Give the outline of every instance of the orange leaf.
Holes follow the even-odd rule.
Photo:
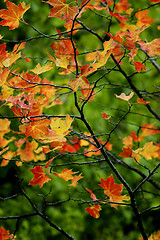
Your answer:
[[[115,94],[116,97],[126,101],[128,101],[133,97],[134,93],[135,92],[131,92],[127,97],[125,93],[121,93],[121,95],[117,96],[119,95]]]
[[[101,52],[97,51],[98,56],[97,60],[98,60],[97,64],[96,62],[90,65],[93,67],[94,71],[98,68],[99,68],[105,65],[108,59],[115,48],[117,44],[117,43],[113,41],[113,39],[108,40],[110,41],[105,41],[103,44],[104,50]]]
[[[7,55],[7,51],[5,51],[6,47],[6,44],[4,43],[5,44],[1,44],[0,47],[0,62],[2,62],[6,59]]]
[[[99,216],[99,211],[101,210],[101,206],[97,204],[96,204],[91,207],[87,207],[86,210],[89,214],[95,218],[99,218],[100,214]]]
[[[124,146],[128,148],[132,148],[133,142],[133,138],[130,136],[123,138],[123,142]]]
[[[145,102],[143,98],[138,98],[137,101],[137,103],[146,105],[146,104],[150,103],[148,100],[146,103],[146,100]]]
[[[145,143],[144,148],[144,149],[140,154],[148,160],[149,160],[153,158],[157,158],[159,156],[158,151],[159,150],[158,146],[153,145],[153,142],[147,142],[149,143]]]
[[[79,180],[84,177],[80,176],[83,174],[81,172],[79,175],[75,175],[73,178],[72,180],[71,178],[71,183],[72,181],[71,185],[74,187],[76,187],[78,183],[78,179]]]
[[[123,11],[126,12],[131,5],[132,4],[129,4],[127,0],[121,0],[116,4],[115,5],[115,9],[117,12],[122,13]]]
[[[5,26],[9,26],[10,28],[8,29],[12,30],[18,27],[19,25],[19,21],[23,16],[26,11],[30,8],[30,4],[26,6],[24,2],[19,4],[18,6],[11,2],[7,1],[6,0],[8,10],[4,9],[0,10],[0,18],[4,19],[4,20],[0,22],[0,25]]]
[[[70,81],[69,84],[72,88],[74,92],[77,91],[79,86],[83,89],[83,88],[85,89],[86,88],[88,89],[89,87],[89,83],[86,77],[88,75],[94,71],[95,71],[95,69],[90,67],[90,65],[85,65],[80,69],[81,71],[81,73],[77,78]]]
[[[8,133],[9,131],[10,133],[10,121],[9,120],[5,118],[6,119],[0,119],[0,138],[3,138],[4,134]]]
[[[158,55],[160,55],[160,38],[156,38],[158,39],[155,39],[152,41],[148,43],[141,41],[138,42],[138,43],[141,47],[143,50],[147,51],[147,54],[151,56]]]
[[[142,126],[142,132],[141,137],[149,136],[153,136],[151,135],[154,134],[160,133],[160,130],[157,129],[157,127],[153,126],[153,124],[148,125],[147,123],[143,125]]]
[[[61,173],[57,174],[59,173],[55,173],[56,176],[58,176],[66,181],[70,180],[74,178],[72,175],[78,173],[76,172],[72,172],[72,169],[68,170],[69,169],[63,169]]]
[[[20,131],[24,133],[26,136],[27,137],[32,136],[33,138],[40,139],[44,137],[48,134],[48,129],[47,125],[51,124],[49,119],[44,119],[44,120],[29,122],[30,123],[25,123],[19,127]]]
[[[84,87],[84,89],[89,87],[89,82],[85,76],[79,76],[78,78],[74,79],[73,79],[67,84],[71,86],[74,92],[76,92],[80,86],[83,90]]]
[[[29,185],[35,185],[39,184],[40,188],[45,184],[43,183],[49,182],[47,181],[52,180],[46,175],[45,174],[43,170],[43,167],[39,166],[35,166],[35,168],[29,170],[34,174],[34,175],[33,179],[30,181]]]
[[[49,18],[50,17],[56,17],[60,18],[63,15],[62,19],[66,19],[68,23],[68,21],[72,20],[71,19],[73,20],[75,16],[78,12],[78,7],[76,6],[71,6],[65,2],[67,1],[65,0],[51,0],[47,2],[45,2],[51,5],[52,6],[54,7],[50,10]]]
[[[147,10],[140,11],[135,14],[136,18],[138,19],[137,26],[140,27],[144,26],[145,25],[149,25],[155,20],[151,18],[152,17],[147,16],[149,12],[148,8]]]
[[[112,202],[116,202],[123,203],[123,200],[130,200],[128,199],[130,198],[125,195],[120,195],[123,189],[123,184],[118,184],[114,183],[114,179],[112,174],[105,180],[101,178],[101,184],[98,185],[100,186],[104,189],[104,193],[108,196],[110,201]],[[111,205],[112,207],[117,208],[117,205],[119,204],[112,204],[111,202]]]
[[[6,81],[10,72],[8,69],[6,69],[2,70],[0,66],[0,85],[1,87],[4,83],[5,84]]]

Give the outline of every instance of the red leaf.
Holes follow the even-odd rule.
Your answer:
[[[123,152],[119,154],[120,157],[127,158],[131,158],[132,156],[132,149],[130,148],[123,148]]]
[[[108,117],[106,113],[102,113],[102,117],[107,120],[112,116],[110,116]]]
[[[39,184],[40,188],[45,184],[43,183],[49,182],[47,181],[52,180],[46,175],[45,174],[43,170],[43,167],[39,166],[35,166],[35,168],[29,170],[34,174],[34,175],[33,179],[30,181],[29,185],[35,185]]]
[[[143,69],[146,70],[145,66],[140,62],[134,61],[133,62],[135,66],[136,71],[139,72]]]
[[[10,234],[8,229],[8,231],[5,230],[3,226],[0,228],[0,240],[14,239],[12,238],[14,237],[13,234]]]
[[[101,210],[101,206],[97,204],[98,205],[94,205],[91,207],[87,207],[86,210],[89,214],[95,218],[99,218],[100,214],[99,216],[99,211]]]

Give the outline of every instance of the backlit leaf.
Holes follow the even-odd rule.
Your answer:
[[[112,174],[105,180],[101,178],[101,184],[98,185],[100,186],[104,189],[104,193],[109,197],[109,201],[117,203],[120,202],[118,203],[123,203],[123,201],[125,201],[130,200],[128,199],[130,198],[125,195],[120,195],[123,189],[123,184],[118,184],[114,183],[114,179]],[[111,206],[115,208],[117,208],[117,205],[119,204],[112,204],[111,202]]]
[[[10,30],[12,30],[18,27],[19,25],[19,21],[23,16],[26,11],[30,8],[30,4],[26,6],[24,2],[20,3],[18,6],[11,2],[7,1],[6,0],[8,10],[4,9],[1,9],[0,12],[0,18],[4,19],[4,20],[0,22],[0,25],[5,26],[9,26],[10,28]]]
[[[145,102],[143,98],[138,98],[137,101],[137,103],[146,105],[146,104],[150,103],[148,100],[146,103],[146,100]]]
[[[141,62],[133,61],[136,71],[139,72],[143,69],[146,70],[145,66],[144,66]]]
[[[47,71],[51,70],[53,68],[53,64],[52,63],[48,63],[45,65],[41,67],[42,66],[38,63],[35,68],[30,71],[34,72],[36,74],[40,74]]]
[[[154,19],[149,16],[148,17],[149,10],[148,9],[146,10],[140,11],[135,14],[136,18],[138,19],[137,26],[140,27],[144,26],[145,25],[150,25],[153,21],[154,23]]]
[[[99,212],[101,210],[101,206],[97,204],[94,205],[90,207],[87,207],[86,210],[89,214],[95,218],[99,218],[100,215]]]
[[[45,184],[43,183],[49,182],[47,181],[52,180],[44,173],[43,168],[44,167],[39,166],[35,166],[35,168],[29,170],[34,174],[34,175],[33,179],[30,181],[29,185],[35,185],[39,184],[40,188]]]
[[[61,173],[57,174],[59,173],[55,173],[56,176],[58,176],[66,181],[73,179],[73,174],[76,174],[78,172],[72,172],[72,170],[70,169],[63,169]]]
[[[67,5],[66,0],[50,0],[47,2],[45,2],[51,5],[52,6],[54,7],[50,10],[49,18],[50,17],[58,17],[58,18],[62,17],[62,19],[66,19],[68,23],[72,18],[73,20],[75,16],[78,12],[78,7],[76,6],[70,6],[70,4],[68,4]]]

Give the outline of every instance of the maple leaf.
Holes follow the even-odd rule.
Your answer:
[[[151,102],[147,101],[147,102],[142,98],[138,98],[137,101],[137,103],[146,105]]]
[[[98,51],[97,52],[97,58],[98,62],[92,63],[91,66],[93,67],[94,71],[98,68],[99,68],[105,65],[109,57],[115,48],[117,44],[117,43],[113,41],[113,39],[108,40],[110,41],[105,41],[103,44],[104,50],[102,52]]]
[[[76,174],[78,172],[72,172],[72,169],[68,170],[69,169],[63,169],[61,173],[59,173],[59,174],[55,172],[55,175],[58,176],[66,181],[73,179],[73,174]]]
[[[150,25],[154,20],[155,22],[155,20],[148,16],[147,16],[149,12],[148,8],[147,10],[140,11],[135,14],[136,18],[138,19],[137,26],[140,27],[144,26],[145,25]]]
[[[0,22],[0,25],[5,26],[9,26],[10,28],[8,29],[12,30],[16,28],[18,28],[19,24],[19,20],[23,17],[24,13],[30,8],[30,4],[26,6],[24,2],[20,3],[18,6],[11,2],[7,1],[6,0],[8,10],[4,9],[0,10],[0,18],[4,19],[4,20]]]
[[[159,156],[157,151],[158,151],[159,148],[157,146],[153,145],[153,142],[147,142],[149,143],[145,143],[144,148],[142,149],[144,149],[140,154],[148,160],[152,159],[153,158],[157,158]]]
[[[116,97],[126,101],[128,101],[133,97],[134,93],[135,92],[131,92],[127,97],[125,93],[121,93],[119,96],[116,94],[114,94]]]
[[[29,185],[35,185],[39,184],[40,188],[45,184],[43,183],[49,182],[47,181],[52,180],[44,173],[43,168],[42,166],[37,166],[36,164],[35,168],[29,170],[34,174],[34,175],[33,179],[30,181]]]
[[[156,38],[158,39],[154,39],[153,41],[147,43],[142,41],[140,41],[137,43],[141,46],[142,50],[148,51],[147,52],[147,54],[151,56],[158,55],[160,55],[160,38]]]
[[[71,180],[72,183],[69,185],[73,185],[71,186],[76,187],[78,183],[78,179],[79,180],[84,177],[80,175],[83,175],[82,174],[81,172],[79,175],[75,175]]]
[[[115,5],[115,9],[117,12],[122,13],[123,11],[126,12],[131,5],[132,4],[129,4],[127,0],[121,0],[116,4]]]
[[[73,145],[69,144],[70,143],[65,142],[63,146],[63,150],[60,152],[64,152],[65,151],[74,153],[78,151],[77,150],[81,149],[80,148],[79,143],[77,143]]]
[[[17,155],[20,155],[20,160],[21,158],[22,162],[26,162],[30,161],[34,160],[32,161],[37,161],[38,159],[37,160],[36,155],[34,151],[36,148],[37,150],[38,144],[34,139],[32,142],[30,142],[26,140],[25,144],[26,144],[24,149],[20,149],[20,147],[17,151]]]
[[[123,147],[123,152],[119,154],[120,157],[127,158],[132,158],[138,162],[139,162],[140,157],[139,153],[143,150],[143,148],[139,148],[135,150],[132,150],[130,146],[128,147]]]
[[[9,120],[5,118],[6,119],[0,119],[0,138],[3,138],[4,134],[8,133],[9,131],[10,133],[10,121]]]
[[[0,62],[2,62],[6,59],[7,55],[7,51],[5,51],[6,47],[6,44],[4,43],[5,44],[1,44],[0,47]]]
[[[73,119],[68,115],[67,115],[65,120],[61,120],[59,117],[57,120],[52,120],[51,122],[51,126],[54,132],[62,138],[68,134],[70,132],[69,129],[70,128],[73,121]]]
[[[74,93],[75,92],[76,92],[80,86],[83,90],[84,89],[89,87],[89,82],[85,76],[80,76],[75,79],[73,79],[67,84],[70,85],[72,88]]]
[[[114,183],[114,179],[112,174],[105,180],[101,178],[101,184],[98,185],[100,186],[104,189],[104,193],[109,197],[109,201],[114,202],[116,202],[123,203],[124,199],[125,201],[130,200],[128,199],[130,198],[125,195],[120,195],[123,189],[123,184],[118,184]],[[111,206],[115,208],[117,208],[117,205],[119,204],[112,204],[111,202]]]
[[[90,67],[90,65],[84,65],[81,69],[81,74],[75,79],[73,79],[68,83],[72,88],[75,93],[77,91],[80,86],[82,89],[89,88],[89,82],[86,77],[88,75],[94,71],[95,71],[95,69]]]
[[[47,2],[45,2],[51,5],[52,6],[54,7],[50,10],[49,18],[50,17],[56,17],[60,18],[62,16],[61,20],[62,19],[66,19],[67,22],[71,20],[71,19],[73,20],[75,16],[78,12],[78,7],[76,6],[70,6],[70,4],[68,4],[67,5],[66,0],[51,0]]]
[[[152,136],[152,134],[155,134],[160,133],[160,130],[156,129],[158,128],[156,127],[152,124],[150,124],[150,125],[146,123],[147,124],[142,125],[142,129],[141,127],[142,131],[141,138],[142,136],[142,138],[146,136]]]
[[[160,238],[160,230],[156,233],[158,234],[151,234],[148,239],[149,240],[159,240]],[[145,240],[142,238],[140,238],[140,240]],[[151,1],[152,0],[150,0],[150,1]]]
[[[117,34],[114,36],[113,35],[106,32],[105,33],[110,36],[113,40],[118,42],[121,43],[123,42],[123,38]]]
[[[97,204],[94,205],[90,207],[87,207],[86,210],[89,214],[95,218],[99,218],[100,214],[99,216],[99,211],[101,210],[101,206]]]
[[[30,70],[31,71],[35,73],[36,74],[40,74],[47,71],[51,70],[53,67],[52,63],[48,63],[45,65],[41,67],[42,66],[38,63],[34,69]]]
[[[0,240],[14,239],[12,238],[14,237],[13,234],[10,234],[8,229],[8,231],[5,230],[3,226],[1,226],[0,231]]]
[[[111,16],[115,17],[118,21],[123,22],[127,21],[128,19],[124,16],[118,13],[114,13],[111,11],[109,11]]]
[[[6,83],[6,81],[10,72],[9,70],[5,68],[5,69],[2,70],[0,66],[0,86],[1,86]]]
[[[133,142],[133,138],[130,136],[123,138],[123,142],[124,146],[128,148],[132,148]]]
[[[146,70],[145,66],[144,66],[141,62],[133,61],[136,71],[139,72],[143,69]]]
[[[50,123],[51,121],[48,119],[44,119],[39,121],[34,121],[27,123],[25,123],[19,127],[20,131],[26,135],[26,137],[32,136],[33,138],[40,139],[45,138],[45,135],[46,137],[49,131],[48,127],[47,127]]]

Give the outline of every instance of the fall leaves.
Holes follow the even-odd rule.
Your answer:
[[[16,133],[12,127],[13,122],[5,118],[0,120],[0,145],[2,149],[0,153],[3,159],[1,166],[5,166],[13,159],[19,167],[24,163],[31,164],[29,185],[30,189],[37,185],[41,188],[46,185],[54,184],[54,180],[65,181],[68,187],[78,191],[79,186],[86,184],[84,173],[78,171],[73,168],[66,168],[66,164],[73,164],[64,158],[65,163],[63,165],[64,169],[54,169],[55,156],[69,156],[72,154],[77,157],[75,164],[82,165],[77,156],[81,156],[88,161],[82,164],[92,164],[87,159],[96,160],[92,163],[99,163],[100,159],[104,152],[108,153],[117,151],[115,145],[109,142],[112,137],[112,132],[119,126],[116,122],[116,117],[108,115],[103,112],[101,120],[107,125],[107,131],[111,130],[107,134],[103,128],[100,138],[98,133],[94,134],[90,126],[83,117],[83,106],[91,101],[107,86],[106,83],[101,85],[100,80],[105,78],[106,74],[115,71],[119,71],[118,66],[124,66],[124,63],[128,63],[127,76],[131,71],[131,77],[138,73],[145,73],[147,68],[148,57],[143,62],[141,56],[145,51],[149,56],[159,55],[159,39],[155,39],[149,42],[142,40],[141,33],[154,21],[149,15],[149,10],[140,10],[136,12],[134,16],[130,16],[133,10],[127,0],[121,0],[116,3],[111,0],[107,1],[107,7],[100,7],[100,1],[92,1],[88,2],[84,1],[78,7],[78,2],[74,2],[62,0],[49,0],[46,3],[52,6],[48,17],[57,17],[66,21],[64,26],[67,30],[65,34],[57,30],[56,38],[50,37],[54,42],[50,43],[51,50],[46,59],[44,64],[39,63],[26,72],[15,68],[16,62],[21,59],[21,52],[25,47],[25,43],[15,44],[13,50],[9,52],[5,43],[0,45],[0,80],[1,94],[0,99],[2,103],[9,107],[13,115],[11,119],[17,118],[19,121]],[[97,37],[98,35],[88,28],[76,21],[87,9],[99,11],[105,10],[106,18],[113,22],[118,22],[119,30],[113,35],[110,33],[106,33],[110,37],[110,41],[105,41],[100,36],[98,37],[103,45],[94,50],[87,53],[79,51],[78,41],[74,42],[73,34],[81,29],[90,33]],[[148,137],[159,133],[158,128],[150,124],[143,124],[137,132],[131,132],[130,136],[121,139],[123,142],[122,151],[120,145],[117,156],[122,157],[124,162],[131,158],[137,163],[142,165],[140,161],[147,161],[160,156],[160,147],[158,142],[148,139]],[[103,205],[108,204],[115,209],[119,206],[127,205],[126,201],[129,201],[129,197],[122,193],[124,187],[123,184],[117,184],[112,174],[109,176],[104,170],[105,178],[99,177],[99,183],[95,187],[94,193],[90,190],[83,187],[83,189],[92,200],[85,202],[90,205],[85,209],[89,214],[95,218],[99,218]],[[56,97],[67,94],[64,89],[74,96],[75,106],[78,108],[72,110],[75,115],[77,121],[81,121],[90,132],[82,133],[77,126],[77,131],[72,131],[72,123],[74,119],[73,115],[53,115],[49,115],[45,114],[46,109],[62,103],[65,108],[65,97],[63,103]],[[16,5],[6,0],[7,8],[0,10],[1,26],[8,26],[11,31],[18,27],[20,22],[27,24],[23,19],[23,15],[29,9],[30,5],[26,6],[24,2]],[[113,92],[114,101],[127,103],[131,106],[139,104],[147,105],[150,101],[145,101],[145,98],[138,98],[134,103],[135,96],[133,91],[127,86],[129,90],[128,94],[123,92],[118,94]],[[46,71],[55,70],[62,76],[69,76],[69,80],[66,79],[57,86],[54,82],[41,77]],[[5,235],[10,234],[1,228],[1,232]],[[109,7],[114,3],[114,7],[111,12]],[[101,70],[105,72],[104,76],[101,75]],[[111,68],[112,61],[115,65]],[[44,33],[39,35],[45,37]],[[93,81],[90,76],[94,76]],[[10,147],[14,145],[14,150]],[[102,29],[102,35],[105,33]]]
[[[123,189],[123,185],[121,183],[120,185],[115,183],[114,184],[114,179],[112,174],[105,180],[101,178],[101,184],[98,185],[104,189],[104,194],[108,196],[104,199],[106,200],[98,200],[96,196],[91,190],[87,189],[88,192],[91,193],[91,198],[97,203],[99,202],[102,203],[102,204],[107,202],[111,204],[111,207],[117,208],[118,205],[122,203],[124,203],[124,201],[128,201],[130,199],[129,197],[125,195],[121,195],[121,193]],[[86,211],[92,216],[96,218],[99,218],[99,211],[102,210],[100,205],[99,204],[94,204],[93,206],[89,207],[86,208]]]

